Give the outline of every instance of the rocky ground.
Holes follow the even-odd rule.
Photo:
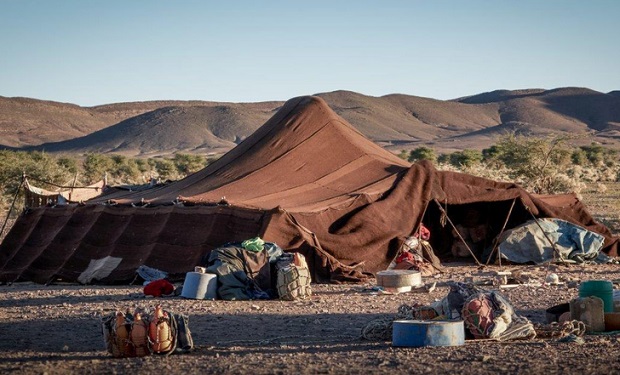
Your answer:
[[[243,301],[193,300],[180,297],[145,297],[141,286],[82,286],[63,284],[45,286],[29,283],[17,283],[0,287],[0,372],[22,374],[105,374],[128,373],[134,374],[173,373],[253,374],[428,373],[483,374],[512,373],[580,374],[620,373],[620,335],[616,333],[586,335],[582,344],[541,337],[520,341],[499,342],[487,340],[466,340],[465,345],[450,347],[396,348],[388,341],[369,341],[361,337],[362,328],[373,319],[394,316],[401,304],[428,304],[444,297],[449,292],[445,282],[450,280],[461,281],[471,277],[474,281],[496,280],[489,274],[500,269],[494,265],[481,270],[469,265],[447,264],[447,271],[438,278],[423,278],[425,284],[438,283],[431,293],[424,288],[403,294],[382,294],[372,289],[372,283],[365,285],[313,285],[313,298],[302,301]],[[120,309],[154,306],[159,303],[168,310],[189,315],[191,329],[196,346],[190,354],[113,359],[104,349],[100,318]],[[532,281],[542,281],[549,271],[560,276],[561,285],[523,286],[501,290],[520,314],[537,323],[546,324],[545,309],[577,297],[579,281],[590,279],[605,279],[620,282],[620,265],[572,265],[547,267],[533,266],[504,266],[502,270],[517,270],[531,272]]]

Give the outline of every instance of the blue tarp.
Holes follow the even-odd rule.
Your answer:
[[[538,224],[533,220],[505,232],[500,239],[499,251],[503,259],[516,263],[530,263],[541,264],[552,260],[561,261],[572,261],[580,263],[591,260],[595,260],[603,246],[604,238],[603,236],[566,221],[558,219],[545,218],[537,220]],[[550,242],[554,243],[559,254],[553,255],[554,250]],[[541,226],[546,235],[542,233]]]

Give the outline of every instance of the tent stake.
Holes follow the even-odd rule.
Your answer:
[[[495,241],[494,246],[487,260],[486,265],[488,265],[490,261],[490,260],[497,249],[498,255],[498,260],[500,269],[500,271],[502,266],[501,261],[501,253],[499,249],[499,239],[503,233],[506,227],[511,215],[516,202],[516,198],[514,198],[504,223],[500,232],[496,237],[494,243]]]
[[[18,196],[19,192],[23,185],[25,180],[25,173],[23,173],[21,179],[21,181],[19,185],[16,190],[12,203],[6,217],[2,227],[0,230],[0,238],[1,238],[5,228],[7,224],[13,209],[15,205],[16,200]]]
[[[471,254],[477,265],[483,267],[484,265],[480,263],[475,255],[471,249],[461,235],[451,220],[448,216],[446,212],[439,202],[435,199],[434,200],[445,217],[447,221],[452,227],[469,252]]]

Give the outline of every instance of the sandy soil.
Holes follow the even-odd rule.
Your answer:
[[[431,373],[475,374],[519,373],[572,374],[599,374],[620,373],[620,334],[585,335],[585,344],[560,342],[556,339],[535,338],[530,340],[505,342],[467,340],[464,346],[450,347],[397,348],[388,341],[369,341],[361,338],[361,329],[374,318],[393,316],[401,304],[427,304],[445,296],[449,290],[443,283],[449,280],[461,281],[468,277],[484,281],[489,271],[499,270],[495,265],[481,271],[472,266],[448,265],[447,272],[438,278],[423,278],[425,283],[437,282],[437,288],[430,293],[423,289],[397,295],[381,294],[363,289],[372,285],[313,285],[313,298],[303,301],[248,301],[192,300],[179,297],[145,298],[141,286],[85,286],[62,284],[45,286],[29,283],[17,283],[0,287],[0,372],[22,374],[111,374],[124,373],[139,374],[166,373],[252,374]],[[196,347],[190,354],[114,359],[105,351],[100,326],[100,318],[118,309],[155,306],[158,302],[171,311],[189,315],[191,328]],[[545,309],[576,297],[579,281],[590,279],[620,280],[620,265],[573,265],[552,267],[551,272],[558,273],[563,285],[521,286],[503,292],[519,313],[538,323],[545,323]],[[544,267],[512,267],[531,272],[541,282],[548,270]]]

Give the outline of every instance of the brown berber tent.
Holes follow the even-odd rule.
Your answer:
[[[77,205],[36,208],[23,213],[0,246],[0,281],[30,280],[41,284],[56,280],[107,283],[127,282],[135,278],[137,267],[144,265],[180,276],[191,270],[213,249],[231,241],[241,241],[257,236],[276,243],[286,251],[298,251],[306,255],[315,282],[358,282],[388,267],[405,239],[417,230],[421,222],[431,229],[431,242],[438,256],[449,252],[451,227],[445,224],[447,217],[453,224],[465,220],[470,210],[481,212],[489,226],[488,235],[490,240],[501,231],[504,223],[509,228],[536,217],[555,217],[575,223],[605,236],[605,253],[617,256],[617,240],[606,227],[596,222],[575,195],[539,196],[530,194],[515,184],[494,181],[460,173],[436,171],[430,163],[409,164],[370,141],[330,109],[322,99],[308,96],[291,99],[265,124],[235,148],[202,170],[177,182],[142,192],[117,192]]]

